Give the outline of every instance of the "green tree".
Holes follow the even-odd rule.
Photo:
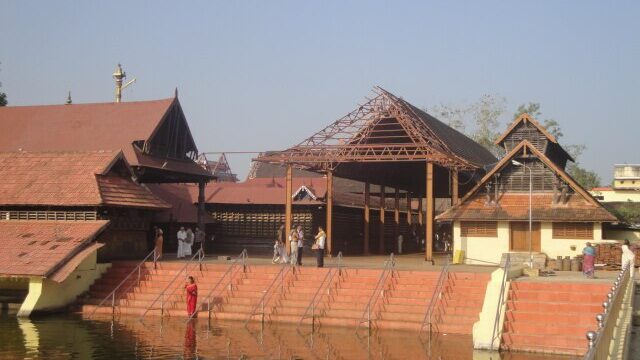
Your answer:
[[[566,172],[583,187],[586,189],[590,189],[601,185],[601,180],[598,174],[594,172],[581,167],[578,159],[586,149],[586,146],[582,144],[574,144],[565,146],[564,145],[565,150],[574,158],[575,162],[566,166]],[[530,102],[527,104],[520,104],[514,114],[514,120],[518,118],[522,113],[527,113],[538,120],[542,117],[541,107],[539,103]],[[558,141],[563,135],[560,125],[555,119],[545,119],[542,124]]]
[[[501,153],[501,149],[494,144],[500,133],[496,131],[500,126],[501,122],[500,119],[504,112],[506,100],[502,97],[495,95],[484,95],[469,105],[465,104],[459,105],[449,105],[441,104],[434,107],[432,113],[438,118],[453,128],[465,134],[497,156]]]

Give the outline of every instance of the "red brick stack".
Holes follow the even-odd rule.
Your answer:
[[[596,257],[595,264],[606,264],[607,266],[620,265],[622,252],[621,248],[621,244],[615,243],[601,243],[595,244],[596,250]],[[640,251],[635,250],[636,256],[636,264],[640,264]]]

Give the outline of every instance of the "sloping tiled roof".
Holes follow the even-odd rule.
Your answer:
[[[525,149],[530,153],[534,155],[555,173],[561,177],[575,192],[566,203],[561,205],[553,204],[553,193],[535,193],[535,199],[532,203],[533,220],[564,221],[604,221],[614,222],[618,219],[609,212],[562,169],[557,166],[527,140],[524,140],[505,156],[483,178],[458,204],[435,218],[439,220],[523,220],[528,219],[528,193],[509,192],[501,195],[498,199],[498,205],[485,203],[484,196],[478,191],[500,171]],[[525,209],[524,216],[521,210]]]
[[[0,152],[28,151],[33,152],[92,151],[105,150],[122,151],[131,166],[163,165],[165,160],[155,160],[152,156],[136,153],[133,145],[135,141],[148,141],[160,126],[168,111],[178,102],[177,97],[158,100],[114,103],[100,103],[61,105],[17,106],[0,107]],[[173,170],[205,176],[210,175],[193,161],[174,161],[179,168]]]
[[[455,129],[447,125],[431,115],[407,102],[404,100],[400,100],[403,102],[413,110],[413,111],[434,133],[452,152],[468,161],[481,167],[498,162],[496,157],[487,149]]]
[[[477,194],[469,199],[461,206],[455,207],[437,218],[440,220],[496,220],[527,221],[529,214],[529,193],[507,193],[498,198],[497,204],[486,204],[484,194]],[[553,194],[532,194],[532,218],[536,221],[574,221],[579,222],[584,221],[588,222],[599,221],[616,221],[616,218],[603,208],[599,206],[595,206],[577,194],[572,194],[566,204],[553,205]]]
[[[172,206],[171,208],[160,212],[155,215],[155,219],[159,222],[166,222],[175,221],[179,223],[197,223],[197,210],[198,186],[194,184],[173,184],[168,183],[164,184],[148,184],[146,185],[154,195]],[[205,223],[210,223],[214,220],[205,212],[204,219]],[[207,187],[212,186],[210,182]]]
[[[39,153],[23,152],[0,153],[0,205],[25,206],[23,205],[42,206],[126,206],[146,208],[166,208],[170,206],[155,197],[148,190],[128,179],[108,173],[116,161],[123,161],[121,152],[105,151],[86,152]]]
[[[49,221],[0,221],[0,274],[4,275],[25,276],[42,276],[46,277],[52,274],[83,249],[106,227],[108,221],[57,222]]]

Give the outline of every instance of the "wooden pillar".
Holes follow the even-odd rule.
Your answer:
[[[399,234],[400,228],[399,230],[400,222],[400,195],[399,188],[395,188],[394,209],[394,222],[395,222],[394,226],[395,226],[394,230],[395,238],[392,240],[396,241],[397,237]]]
[[[370,186],[369,182],[366,182],[364,192],[364,245],[363,251],[366,256],[370,253],[370,193]]]
[[[287,166],[286,176],[285,197],[285,240],[287,252],[290,253],[290,244],[288,240],[289,233],[291,232],[292,222],[292,171],[292,167],[289,163]]]
[[[198,196],[197,219],[197,226],[201,231],[205,232],[204,220],[205,208],[205,192],[206,182],[199,182],[198,185],[199,191]],[[201,247],[205,244],[201,243]],[[206,234],[205,237],[206,239]]]
[[[418,223],[421,227],[422,226],[424,222],[423,205],[423,198],[421,197],[419,198],[418,199]]]
[[[384,255],[385,251],[385,243],[384,245],[385,236],[384,232],[385,228],[385,186],[381,184],[380,189],[380,197],[379,195],[380,203],[380,211],[379,234],[379,253]]]
[[[451,184],[452,188],[451,195],[451,200],[452,206],[458,204],[459,200],[459,187],[458,170],[456,169],[450,169],[451,181],[452,179]]]
[[[332,223],[333,197],[333,176],[332,171],[327,171],[327,183],[326,216],[326,235],[327,237],[326,242],[326,246],[327,254],[332,255]]]
[[[433,187],[434,170],[433,163],[427,161],[426,166],[426,209],[425,232],[426,247],[425,254],[425,261],[432,261],[433,240],[433,236],[434,210],[434,185]]]
[[[407,214],[407,224],[410,225],[412,224],[412,210],[411,205],[412,201],[410,192],[407,192],[406,196],[407,210],[406,208]]]

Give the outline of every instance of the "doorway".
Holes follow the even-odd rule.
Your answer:
[[[529,251],[528,235],[529,229],[529,222],[510,222],[510,251]],[[533,222],[531,229],[531,252],[541,252],[541,245],[540,222]]]

